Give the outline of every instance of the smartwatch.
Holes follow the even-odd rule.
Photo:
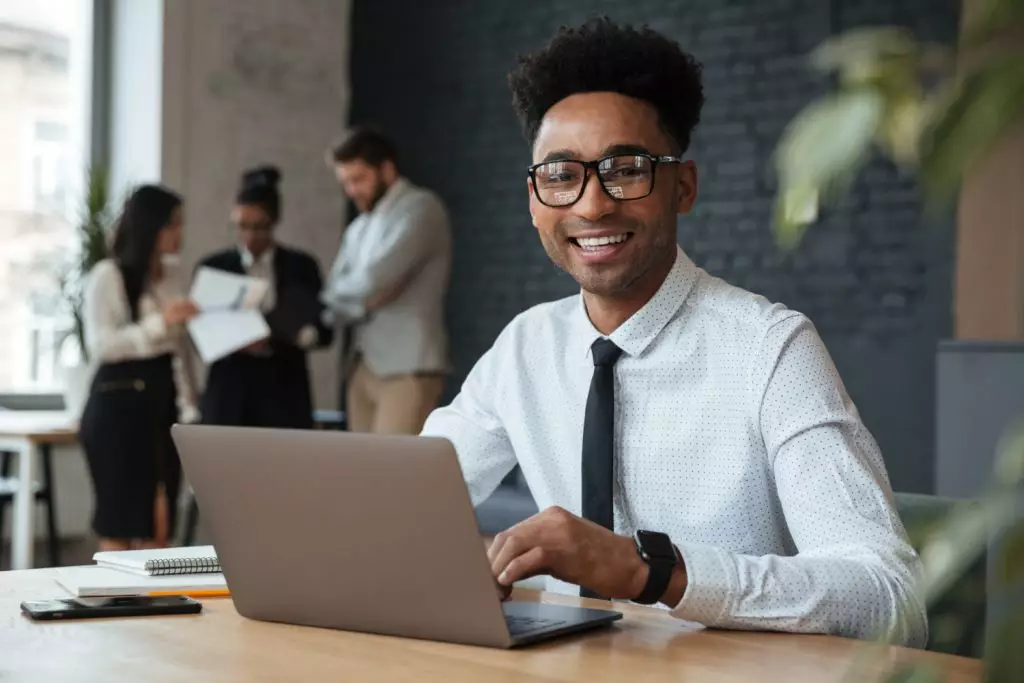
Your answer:
[[[634,537],[638,553],[650,569],[646,585],[640,595],[631,600],[636,603],[646,605],[657,603],[662,597],[668,588],[673,571],[679,560],[677,552],[669,537],[664,533],[642,530],[635,532]]]

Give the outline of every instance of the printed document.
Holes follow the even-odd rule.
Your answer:
[[[188,331],[203,361],[210,364],[239,350],[269,337],[270,330],[259,307],[269,287],[266,280],[230,273],[207,267],[200,267],[189,295],[199,308],[201,313],[188,323]]]

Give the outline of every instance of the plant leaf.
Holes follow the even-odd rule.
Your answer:
[[[775,215],[776,240],[787,249],[796,245],[807,225],[817,219],[819,202],[823,196],[835,197],[844,190],[868,154],[884,111],[884,101],[879,92],[871,89],[857,89],[828,96],[809,105],[786,128],[775,152],[775,161],[780,184]]]
[[[996,584],[1003,586],[1012,586],[1018,582],[1024,581],[1024,522],[1016,522],[1006,533],[1002,540],[1000,552],[996,562]]]
[[[1013,491],[994,491],[979,500],[976,505],[959,508],[950,513],[937,531],[933,533],[920,552],[924,573],[921,581],[922,591],[928,605],[944,593],[949,587],[980,554],[987,546],[991,530],[1005,528],[1013,518],[1015,499]]]
[[[993,40],[1006,28],[1013,24],[1024,21],[1024,0],[987,0],[966,29],[963,41],[964,47],[971,48],[986,44]]]
[[[849,30],[825,40],[810,54],[810,61],[813,67],[825,73],[835,71],[861,73],[868,73],[881,61],[888,58],[910,55],[917,51],[918,45],[910,32],[903,28],[891,26],[862,27]]]
[[[935,116],[926,127],[922,140],[921,157],[921,175],[923,184],[932,203],[947,204],[952,198],[964,174],[983,158],[1010,127],[1024,118],[1024,61],[1017,56],[996,61],[964,78],[937,109]]]
[[[1020,422],[1013,428],[1007,431],[998,443],[993,473],[993,490],[1013,499],[1024,487],[1024,422]],[[995,567],[993,578],[996,586],[1010,586],[1017,581],[1024,581],[1024,520],[1015,517],[1011,508],[1009,518],[996,528],[1003,533],[999,555],[992,559]]]
[[[89,220],[92,217],[105,214],[107,209],[109,178],[105,168],[92,166],[87,173],[87,195],[85,220]]]
[[[60,276],[61,288],[66,305],[71,315],[73,327],[70,333],[76,337],[83,359],[89,360],[84,337],[82,308],[83,304],[82,291],[88,273],[96,263],[108,256],[111,218],[109,207],[110,194],[109,175],[103,166],[92,166],[86,169],[85,188],[79,210],[77,230],[78,248],[67,271]]]
[[[1001,438],[997,448],[996,459],[993,471],[996,486],[1008,488],[1013,488],[1024,484],[1024,421],[1015,428],[1009,431]]]
[[[794,185],[781,190],[776,203],[775,218],[775,225],[776,241],[781,248],[788,250],[795,248],[799,243],[809,225],[817,220],[819,208],[819,191],[816,187],[807,185]]]
[[[886,109],[879,131],[879,142],[896,164],[904,166],[915,166],[919,160],[919,144],[924,123],[926,110],[922,98],[911,95],[894,99]]]
[[[1007,610],[1007,616],[995,624],[989,637],[986,649],[986,680],[990,683],[1018,683],[1024,679],[1024,647],[1021,647],[1021,634],[1024,630],[1024,610]]]
[[[870,89],[858,89],[829,96],[815,102],[804,109],[785,130],[776,153],[776,165],[781,178],[803,184],[823,184],[853,168],[866,157],[884,111],[884,100],[878,92]]]

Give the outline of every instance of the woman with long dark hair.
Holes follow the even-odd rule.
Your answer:
[[[93,524],[103,550],[166,546],[174,533],[176,504],[181,478],[180,462],[169,432],[173,422],[196,420],[195,384],[187,349],[186,323],[197,314],[197,307],[183,295],[183,288],[174,262],[182,240],[183,210],[181,197],[162,187],[148,184],[135,190],[126,202],[116,228],[111,258],[97,263],[89,275],[84,298],[84,327],[87,350],[97,367],[79,429],[96,496]]]
[[[282,202],[279,190],[280,172],[272,165],[251,169],[243,175],[231,212],[231,218],[238,240],[237,246],[209,255],[200,265],[268,280],[269,287],[261,306],[271,332],[271,337],[211,364],[202,403],[203,422],[209,424],[300,429],[313,427],[313,408],[307,359],[308,351],[331,344],[333,331],[321,321],[324,306],[318,301],[322,283],[320,268],[314,257],[302,251],[281,244],[275,237],[282,213]]]

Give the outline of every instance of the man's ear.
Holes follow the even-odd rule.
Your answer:
[[[397,168],[394,162],[390,160],[383,161],[380,166],[382,178],[389,186],[392,183],[398,178],[398,173]]]
[[[535,213],[535,206],[534,202],[535,200],[532,183],[528,178],[526,182],[528,198],[528,205],[532,222],[535,228],[537,228]]]
[[[692,159],[682,162],[679,166],[677,191],[679,199],[677,209],[679,214],[689,214],[697,197],[699,184],[698,177],[698,171]]]

